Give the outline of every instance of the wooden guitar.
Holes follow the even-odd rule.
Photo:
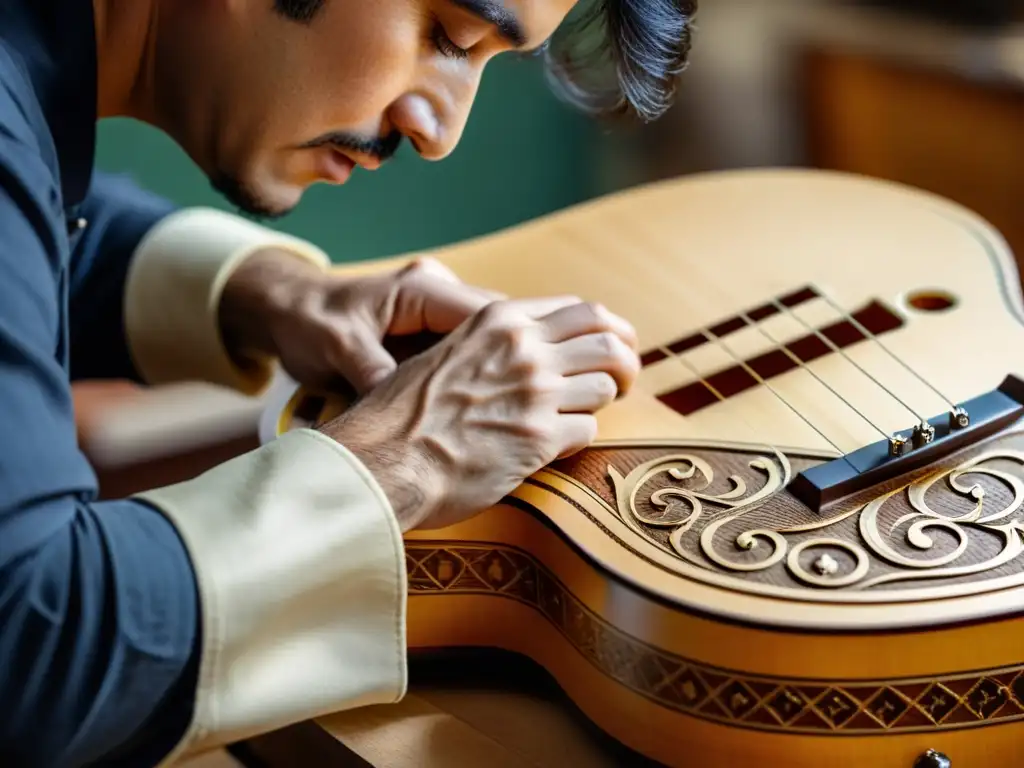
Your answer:
[[[520,653],[544,667],[592,722],[632,749],[668,766],[821,768],[1002,767],[1024,762],[1024,310],[1015,263],[1001,235],[972,212],[923,192],[876,180],[822,172],[767,170],[703,175],[631,189],[493,235],[431,253],[468,281],[515,296],[570,293],[601,302],[636,324],[645,363],[635,392],[601,413],[599,443],[534,475],[501,504],[456,527],[407,535],[409,650],[495,648]],[[264,416],[263,439],[342,410],[345,399],[285,387]],[[338,268],[352,274],[393,268],[406,257]]]

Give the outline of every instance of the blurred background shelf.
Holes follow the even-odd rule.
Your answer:
[[[938,0],[891,0],[855,3],[820,0],[713,0],[702,7],[699,39],[690,69],[683,78],[680,105],[660,124],[651,126],[627,143],[627,153],[616,160],[629,183],[698,171],[769,165],[801,165],[854,172],[907,183],[941,194],[977,210],[1004,232],[1019,260],[1024,258],[1024,5],[1018,0],[994,0],[953,4]]]
[[[805,36],[799,62],[807,157],[811,165],[857,172],[916,185],[958,201],[984,215],[1007,237],[1019,261],[1024,257],[1024,25],[956,25],[951,22],[903,15],[880,9],[834,9]],[[989,9],[987,19],[997,18],[996,9]]]

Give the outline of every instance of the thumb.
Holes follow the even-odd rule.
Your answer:
[[[351,385],[359,395],[364,394],[389,376],[397,368],[397,363],[384,347],[374,331],[368,324],[356,323],[341,331],[341,350],[335,365],[338,371]]]

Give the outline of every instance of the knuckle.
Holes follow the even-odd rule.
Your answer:
[[[595,442],[598,436],[598,425],[596,417],[591,415],[584,417],[580,415],[581,420],[576,425],[570,434],[563,436],[560,447],[560,452],[556,458],[563,459],[570,457],[586,449]]]
[[[427,282],[442,280],[447,281],[457,281],[456,276],[437,259],[427,256],[421,256],[412,261],[399,271],[399,282],[406,284],[419,284]]]
[[[642,370],[642,363],[638,354],[631,354],[630,357],[629,375],[630,381],[634,381],[638,379]]]
[[[597,342],[602,353],[609,358],[617,358],[621,356],[622,346],[621,340],[613,333],[609,331],[605,331],[597,334]]]
[[[540,355],[528,345],[519,343],[511,347],[511,352],[508,358],[508,366],[510,374],[518,379],[522,388],[529,391],[539,391],[544,381],[544,365]]]
[[[347,328],[343,326],[332,329],[327,338],[327,343],[330,351],[336,355],[343,356],[348,355],[354,347],[353,333]]]
[[[593,416],[588,416],[585,420],[581,422],[577,430],[574,430],[572,437],[566,444],[562,454],[564,456],[569,456],[584,450],[596,441],[598,434],[597,418]]]
[[[407,282],[416,278],[416,276],[424,270],[421,259],[417,259],[400,268],[397,273],[397,276],[400,281]]]
[[[529,331],[530,323],[529,318],[505,301],[498,301],[487,305],[481,309],[479,315],[481,324],[490,336],[489,341],[501,349],[510,349],[517,356],[529,354],[531,345]]]
[[[524,380],[524,389],[530,401],[535,404],[549,399],[557,392],[560,384],[560,377],[545,370],[539,363],[535,362]]]
[[[414,259],[401,270],[402,275],[413,275],[420,273],[427,272],[440,266],[438,262],[431,257],[425,256],[421,256]]]
[[[520,427],[523,436],[531,443],[537,445],[545,445],[551,442],[552,438],[552,429],[546,421],[538,419],[532,419],[523,422]]]
[[[588,301],[584,303],[584,307],[587,313],[596,320],[604,324],[607,324],[610,318],[610,314],[604,305],[598,302],[592,301]]]
[[[618,395],[618,385],[614,378],[609,375],[605,374],[598,377],[595,382],[598,395],[607,400],[612,400]]]
[[[641,369],[641,363],[639,355],[623,343],[622,348],[621,359],[623,364],[623,368],[626,374],[631,378],[638,376]]]
[[[491,330],[492,342],[496,348],[508,350],[513,367],[517,369],[531,370],[536,362],[536,356],[525,338],[525,328],[510,322],[503,322],[494,326]]]
[[[501,327],[509,324],[513,311],[508,301],[494,301],[486,305],[480,310],[478,314],[481,324],[487,327]]]

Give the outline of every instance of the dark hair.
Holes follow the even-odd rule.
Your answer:
[[[670,107],[675,94],[679,76],[687,65],[692,39],[692,22],[697,10],[698,0],[581,0],[584,9],[575,9],[580,18],[570,18],[543,48],[542,52],[551,84],[559,95],[575,106],[597,116],[634,114],[645,121],[656,120]],[[328,0],[274,0],[277,11],[291,19],[305,23],[311,21]]]

